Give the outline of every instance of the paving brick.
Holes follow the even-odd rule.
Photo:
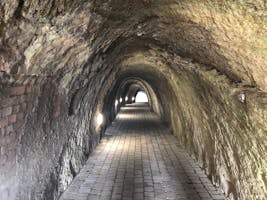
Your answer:
[[[178,141],[159,120],[147,107],[135,106],[123,107],[115,120],[107,130],[108,136],[104,137],[99,145],[89,158],[87,163],[62,196],[61,200],[69,199],[70,195],[77,194],[74,200],[80,200],[84,198],[79,196],[80,191],[79,188],[82,188],[82,193],[87,196],[87,200],[96,199],[101,199],[124,200],[129,199],[140,200],[144,199],[147,200],[154,199],[163,200],[167,199],[182,200],[193,200],[224,199],[222,194],[213,194],[212,191],[217,191],[200,168],[180,146]]]

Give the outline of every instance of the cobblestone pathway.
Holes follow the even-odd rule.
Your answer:
[[[156,115],[150,112],[148,108],[144,106],[132,106],[122,108],[116,119],[106,132],[107,136],[104,137],[99,145],[92,154],[84,167],[71,184],[65,193],[61,197],[62,200],[93,200],[98,199],[111,200],[141,200],[145,199],[150,200],[168,200],[172,199],[181,200],[197,200],[199,199],[208,200],[212,199],[221,200],[225,199],[223,195],[217,191],[203,172],[194,161],[185,152],[179,145],[177,139],[169,133],[167,128],[162,125]]]

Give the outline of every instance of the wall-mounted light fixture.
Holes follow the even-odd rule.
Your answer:
[[[123,99],[121,97],[120,99],[120,103],[122,103]]]
[[[126,95],[125,100],[126,101],[128,101],[128,97]]]
[[[246,97],[245,93],[242,93],[238,95],[239,102],[240,101],[243,103],[247,102],[246,101]]]
[[[102,124],[104,120],[104,118],[102,114],[100,113],[97,115],[96,122],[98,126],[102,125]]]
[[[134,102],[135,101],[135,97],[132,97],[132,101]]]
[[[116,108],[118,104],[118,100],[116,100],[115,102],[115,106]]]

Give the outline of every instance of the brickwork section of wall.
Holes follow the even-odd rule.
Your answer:
[[[0,183],[0,199],[13,199],[12,195],[16,193],[9,188],[15,189],[16,179],[15,181],[16,165],[16,160],[19,137],[24,121],[26,110],[28,97],[31,91],[31,86],[23,85],[11,85],[5,84],[3,88],[0,91],[1,92],[0,97]],[[12,187],[9,186],[12,185]]]

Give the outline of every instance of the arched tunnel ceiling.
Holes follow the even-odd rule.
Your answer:
[[[124,102],[126,103],[135,102],[131,99],[134,98],[139,90],[145,91],[148,95],[148,99],[150,100],[151,98],[151,94],[148,92],[152,90],[151,86],[143,80],[141,80],[138,78],[132,77],[125,80],[124,81],[121,85],[120,89],[117,92],[117,99],[120,97],[124,98]],[[127,100],[125,99],[126,97],[127,99]]]
[[[189,59],[189,62],[201,63],[208,67],[216,69],[234,81],[241,81],[247,85],[258,85],[263,91],[267,89],[266,66],[267,62],[266,37],[266,12],[267,6],[265,0],[257,1],[246,0],[234,1],[179,1],[171,0],[167,1],[153,0],[117,1],[61,1],[38,1],[34,0],[12,1],[5,0],[1,2],[0,28],[0,44],[6,48],[1,48],[1,67],[7,71],[31,74],[54,75],[60,72],[61,76],[73,77],[83,73],[88,65],[98,60],[105,60],[107,55],[112,51],[114,56],[122,58],[121,51],[134,51],[146,48],[157,48],[168,54],[176,54]],[[91,76],[94,71],[101,70],[105,67],[97,64],[90,67]]]
[[[124,105],[125,103],[132,102],[131,98],[135,96],[138,90],[144,90],[148,95],[149,104],[151,107],[151,109],[164,119],[161,102],[162,100],[160,94],[162,91],[162,86],[167,88],[166,84],[168,84],[166,80],[162,74],[161,79],[157,71],[152,71],[150,66],[134,66],[134,71],[131,66],[128,68],[124,68],[116,74],[117,78],[115,79],[110,87],[104,87],[102,99],[103,97],[104,99],[99,101],[104,103],[103,107],[105,107],[100,110],[104,109],[110,121],[112,121],[121,104]],[[161,87],[157,86],[157,84],[162,81],[163,83]],[[129,99],[127,102],[125,99],[126,95]],[[119,105],[116,104],[116,99]],[[148,70],[144,70],[145,67]]]
[[[150,96],[150,95],[146,89],[141,85],[137,83],[134,83],[130,85],[127,91],[126,95],[128,99],[128,102],[135,102],[136,98],[136,96],[138,93],[139,92],[144,92],[147,96],[148,102],[149,104]]]
[[[99,140],[99,130],[95,126],[95,117],[102,113],[106,119],[104,123],[112,121],[115,99],[120,87],[128,77],[140,80],[147,89],[155,109],[168,124],[173,133],[190,154],[194,156],[214,183],[220,183],[220,177],[225,171],[234,177],[234,189],[238,193],[236,199],[255,199],[266,194],[266,117],[267,65],[267,4],[265,0],[123,0],[1,0],[0,5],[0,76],[10,74],[13,79],[9,86],[31,86],[23,123],[24,128],[18,131],[19,137],[16,162],[18,169],[20,199],[26,199],[30,195],[43,197],[39,199],[57,199],[80,169]],[[25,98],[19,96],[14,99],[19,102]],[[35,167],[29,171],[29,165]],[[258,183],[251,187],[250,183]]]

